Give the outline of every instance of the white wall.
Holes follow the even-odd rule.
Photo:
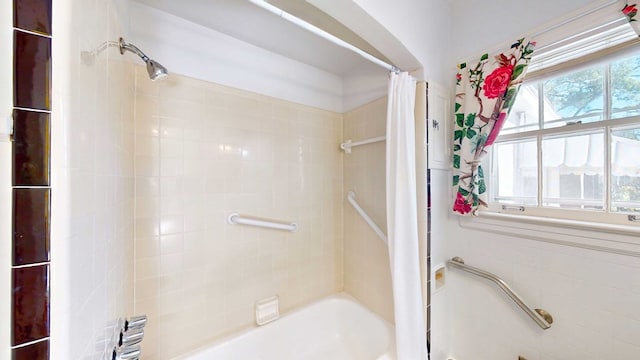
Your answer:
[[[342,82],[340,77],[327,72],[254,46],[213,30],[141,4],[133,2],[131,18],[137,19],[132,24],[133,35],[132,40],[138,46],[163,64],[171,72],[283,99],[298,103],[335,111],[342,111]]]
[[[436,292],[434,274],[437,269],[445,266],[446,259],[450,257],[449,243],[451,239],[450,233],[456,226],[449,218],[449,209],[450,190],[449,183],[451,178],[450,171],[446,170],[431,169],[431,176],[431,264],[432,268],[431,273],[431,360],[444,360],[452,353],[451,349],[452,343],[451,323],[457,312],[451,303],[451,292],[448,286],[443,287]],[[445,274],[445,281],[447,281],[449,275]],[[474,360],[485,360],[473,357]]]
[[[382,0],[361,1],[362,8],[366,11],[398,38],[419,61],[422,65],[425,79],[445,84],[449,83],[450,74],[454,68],[451,62],[451,54],[450,50],[452,39],[451,34],[453,14],[451,8],[451,1],[437,0],[418,1],[412,0],[403,0],[391,2]]]
[[[388,79],[388,72],[384,69],[373,64],[369,64],[366,66],[362,66],[352,70],[342,78],[343,88],[343,112],[349,112],[387,95]]]
[[[490,360],[515,359],[521,354],[530,360],[595,359],[633,358],[640,354],[640,320],[638,315],[640,267],[640,258],[547,243],[528,239],[516,229],[511,236],[461,227],[456,216],[450,215],[450,171],[432,170],[432,262],[436,268],[453,256],[461,256],[468,264],[482,268],[500,275],[533,306],[550,311],[556,320],[551,329],[542,331],[493,285],[482,279],[453,269],[447,271],[445,288],[433,294],[432,337],[433,359],[440,360],[452,356],[458,359]],[[454,61],[494,48],[525,32],[540,31],[540,26],[594,1],[538,1],[525,4],[509,1],[457,2],[453,3],[453,15],[469,13],[474,6],[480,6],[456,25],[451,24],[453,33],[450,46],[446,47]],[[575,242],[605,242],[615,236],[606,233],[569,231],[533,226],[532,230],[551,240],[567,240]],[[527,16],[512,16],[520,5]],[[621,236],[616,239],[637,244],[637,240]],[[498,30],[501,35],[490,35]]]
[[[11,0],[0,0],[0,9],[3,9],[0,13],[0,49],[4,55],[0,59],[0,136],[6,136],[9,130],[8,121],[11,115],[13,106],[13,56],[8,55],[13,53],[13,5]]]
[[[126,1],[108,1],[60,0],[53,4],[53,58],[52,143],[51,292],[51,359],[107,359],[114,346],[112,337],[117,318],[133,315],[133,129],[134,74],[131,60],[120,55],[116,47],[100,47],[108,41],[117,41],[118,37],[126,34],[126,18],[120,11],[126,11]]]
[[[570,359],[576,353],[594,359],[623,357],[637,354],[638,325],[637,312],[630,306],[637,303],[638,262],[635,258],[539,243],[510,236],[501,236],[460,228],[456,220],[448,216],[450,174],[446,171],[434,171],[432,181],[433,206],[432,237],[432,262],[437,264],[454,255],[463,255],[468,263],[485,267],[506,277],[522,294],[539,301],[553,313],[557,320],[556,328],[542,335],[491,288],[472,278],[453,272],[448,273],[448,285],[433,297],[433,335],[434,359],[443,359],[451,353],[461,359],[512,359],[515,353],[529,356],[529,360],[542,359]],[[462,3],[442,0],[418,1],[404,0],[391,4],[382,0],[372,0],[358,4],[402,42],[424,67],[424,78],[451,85],[457,60],[516,36],[589,1],[540,1],[526,5],[525,16],[514,16],[516,3],[505,0],[476,8]],[[288,60],[271,58],[263,69],[249,63],[242,72],[229,66],[208,67],[209,60],[228,65],[228,61],[243,61],[234,56],[244,53],[258,54],[259,49],[250,49],[227,38],[162,15],[137,16],[142,11],[134,5],[136,20],[149,27],[138,29],[133,40],[170,69],[185,74],[324,108],[341,109],[345,86],[337,79],[299,64],[281,67]],[[94,354],[92,346],[101,327],[120,309],[127,309],[130,304],[121,295],[112,300],[110,289],[122,295],[130,283],[126,270],[127,260],[100,274],[89,271],[87,259],[96,260],[105,243],[73,243],[71,232],[78,224],[72,216],[70,222],[54,230],[53,257],[53,278],[52,336],[70,342],[68,352],[54,341],[53,358],[78,358]],[[78,62],[80,50],[90,48],[104,40],[118,38],[102,14],[113,12],[114,6],[98,8],[70,1],[56,3],[54,22],[62,25],[73,19],[72,28],[58,25],[59,39],[54,45],[54,55],[59,60],[61,51],[68,60],[64,77],[55,69],[56,84],[54,104],[53,151],[65,138],[83,142],[82,131],[87,130],[81,121],[97,114],[90,111],[78,116],[66,112],[86,100],[80,89],[110,89],[103,80],[121,70],[97,71],[88,83],[80,82],[71,95],[71,70],[82,72],[84,66]],[[84,159],[54,154],[54,164],[72,164],[66,171],[54,172],[54,190],[58,199],[69,192],[71,169],[83,169],[97,153],[87,144],[76,143],[67,154],[91,151]],[[184,45],[184,32],[195,37],[217,36],[220,43],[239,50],[231,54]],[[68,294],[77,299],[89,296],[89,301],[79,305],[79,315],[71,316],[70,300],[55,293]],[[125,240],[118,251],[109,255],[108,260],[127,259],[130,251]],[[83,327],[86,320],[94,330],[78,339],[68,335]],[[127,171],[110,180],[113,187],[129,184]],[[102,178],[91,169],[83,179],[94,185]],[[71,211],[80,204],[60,204],[53,211]],[[91,275],[78,282],[70,281],[72,272]],[[278,86],[294,79],[302,82],[301,87]],[[488,319],[478,304],[487,306],[496,318]],[[62,119],[70,119],[68,128],[62,129],[55,124]],[[518,328],[517,332],[505,333],[503,323]],[[99,111],[112,108],[105,103],[97,102]],[[161,36],[166,36],[168,46],[159,46]],[[452,21],[459,13],[462,20],[457,25]],[[96,188],[85,189],[89,199]],[[588,317],[588,311],[597,311],[598,317]],[[511,255],[520,261],[501,260]],[[126,201],[130,193],[126,190],[121,200]],[[103,312],[95,310],[102,305],[108,309]],[[92,100],[103,98],[92,92]],[[499,30],[501,36],[487,35]],[[599,319],[603,327],[590,321]],[[100,35],[96,36],[88,29],[95,29]],[[93,230],[78,228],[88,234]],[[308,103],[311,98],[321,103]],[[535,280],[538,275],[546,281]]]
[[[467,262],[500,274],[535,305],[547,308],[557,318],[554,327],[543,333],[503,296],[488,284],[452,270],[447,273],[447,286],[432,295],[432,359],[442,360],[451,354],[459,359],[490,360],[515,359],[519,353],[530,359],[593,359],[634,357],[640,352],[637,341],[640,337],[637,312],[632,304],[638,304],[637,282],[639,278],[638,258],[527,240],[519,236],[498,235],[460,227],[456,218],[450,215],[450,172],[446,170],[433,170],[432,176],[432,263],[436,268],[453,256],[464,256]],[[577,0],[560,2],[547,0],[526,3],[504,0],[490,1],[405,1],[390,3],[380,0],[370,0],[357,3],[391,32],[417,57],[424,67],[424,77],[451,86],[456,62],[479,52],[493,49],[523,34],[542,30],[543,25],[595,1]],[[592,233],[596,240],[606,240],[610,235],[603,233]],[[568,237],[580,242],[578,234],[569,233]],[[331,3],[331,0],[315,0],[314,3]]]
[[[529,1],[494,0],[490,1],[480,0],[452,0],[452,15],[450,19],[452,28],[451,44],[448,48],[455,63],[465,60],[468,57],[479,56],[481,52],[502,46],[526,34],[535,34],[544,30],[548,27],[543,25],[589,4],[606,2],[606,0],[569,0],[555,1],[551,0]]]
[[[257,47],[216,31],[133,1],[131,5],[132,33],[131,41],[168,68],[170,72],[237,88],[301,104],[338,112],[348,111],[386,94],[387,71],[373,64],[367,64],[350,72],[343,77]]]
[[[637,308],[640,303],[640,258],[548,243],[529,239],[525,230],[514,229],[514,235],[504,235],[462,228],[453,220],[448,223],[452,228],[449,234],[447,252],[449,256],[460,256],[470,265],[485,269],[502,277],[534,308],[543,308],[553,315],[555,321],[549,330],[541,330],[516,306],[492,284],[480,278],[453,269],[449,270],[447,296],[453,311],[451,318],[452,336],[451,354],[459,359],[516,359],[519,354],[531,360],[542,359],[615,359],[636,358],[640,352],[640,315]],[[532,227],[538,234],[551,240],[565,240],[578,241],[596,238],[633,242],[635,237],[620,237],[605,233],[569,231],[563,236],[555,228]],[[501,224],[501,232],[508,228],[509,224]]]

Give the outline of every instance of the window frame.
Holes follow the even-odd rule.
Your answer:
[[[627,212],[611,212],[612,204],[611,196],[612,188],[611,168],[612,131],[627,127],[640,127],[640,115],[628,117],[610,119],[609,116],[613,114],[611,107],[611,64],[623,57],[640,56],[640,49],[629,45],[636,45],[638,41],[634,41],[630,44],[625,44],[624,51],[613,52],[606,50],[593,62],[594,55],[589,55],[590,61],[585,62],[582,58],[575,59],[575,64],[564,64],[561,70],[556,69],[550,73],[544,69],[539,70],[532,74],[526,79],[524,84],[535,82],[537,86],[538,96],[538,129],[502,134],[496,140],[495,145],[535,139],[537,150],[537,176],[538,182],[537,205],[512,205],[493,201],[496,197],[497,177],[493,153],[494,146],[491,147],[483,165],[489,168],[489,200],[488,208],[480,211],[480,215],[505,214],[516,216],[516,218],[529,217],[537,219],[533,222],[562,224],[567,221],[588,224],[602,224],[595,227],[605,228],[609,225],[628,227],[631,232],[640,234],[640,214],[634,214]],[[543,206],[543,189],[542,142],[545,137],[562,135],[583,134],[591,131],[603,132],[604,140],[603,186],[604,190],[603,198],[604,210],[580,210]],[[582,69],[595,67],[599,65],[606,69],[603,81],[603,120],[587,123],[578,123],[572,122],[573,118],[558,119],[566,124],[562,126],[545,128],[549,123],[544,123],[542,99],[544,95],[542,91],[543,81],[548,78],[557,77]],[[625,232],[621,227],[620,231]]]

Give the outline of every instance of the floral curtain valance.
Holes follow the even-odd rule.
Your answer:
[[[455,198],[453,206],[454,211],[461,214],[476,214],[478,207],[487,205],[487,188],[481,162],[489,147],[496,139],[514,101],[523,80],[536,43],[519,39],[509,49],[494,56],[483,54],[477,62],[458,64],[455,106],[455,127],[453,143],[453,182]]]

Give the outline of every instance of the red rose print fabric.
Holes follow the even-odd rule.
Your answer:
[[[629,23],[638,35],[640,36],[640,22],[638,22],[638,8],[636,3],[625,3],[624,7],[621,10],[622,14],[626,17]]]
[[[463,215],[476,214],[479,207],[487,205],[487,190],[482,167],[480,163],[488,148],[496,139],[514,101],[520,85],[523,80],[535,46],[535,42],[527,42],[523,39],[519,39],[506,51],[493,56],[485,54],[480,57],[479,61],[471,63],[462,63],[458,65],[459,71],[456,75],[455,124],[453,147],[453,182],[455,198],[453,208],[455,212]]]

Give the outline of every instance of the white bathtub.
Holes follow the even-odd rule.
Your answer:
[[[273,322],[235,335],[216,342],[207,347],[180,357],[174,360],[396,360],[394,327],[355,301],[351,296],[341,293],[323,299],[298,310],[287,314]]]

